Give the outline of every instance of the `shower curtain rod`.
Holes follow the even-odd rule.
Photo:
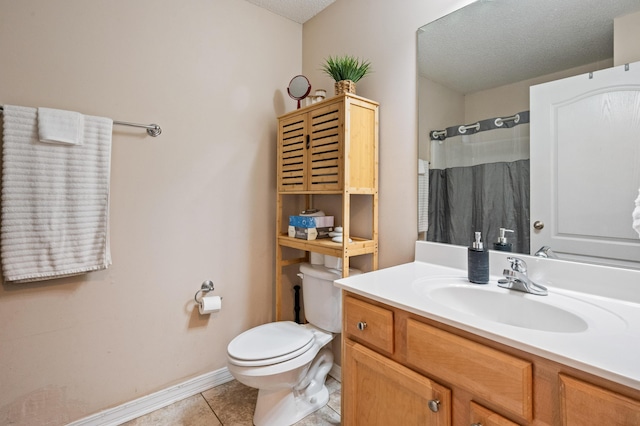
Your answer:
[[[498,117],[479,121],[473,124],[453,126],[443,130],[434,130],[429,133],[432,140],[444,141],[448,137],[452,137],[466,134],[469,129],[474,131],[470,133],[474,133],[486,130],[491,130],[504,127],[509,128],[519,124],[529,123],[529,111],[523,111],[508,117]]]
[[[147,134],[153,137],[158,137],[162,132],[162,128],[158,125],[153,123],[148,125],[121,121],[115,121],[114,119],[113,124],[117,125],[121,125],[142,128],[146,128]],[[2,105],[0,105],[0,114],[2,114],[4,110]]]

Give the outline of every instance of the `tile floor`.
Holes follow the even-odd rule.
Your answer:
[[[253,426],[252,419],[258,391],[234,380],[213,388],[123,424],[127,426],[227,426]],[[340,382],[328,376],[326,384],[330,394],[330,398],[327,405],[298,422],[295,426],[321,426],[340,425],[340,405],[341,393]]]

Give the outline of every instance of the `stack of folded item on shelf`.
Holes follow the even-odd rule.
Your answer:
[[[329,233],[329,238],[330,236],[333,242],[342,243],[343,241],[343,228],[341,227],[336,227],[334,231]],[[353,241],[350,237],[347,242],[352,243]]]
[[[288,236],[291,237],[307,240],[312,240],[330,237],[329,233],[333,231],[334,221],[334,216],[312,216],[301,215],[297,216],[289,216]]]

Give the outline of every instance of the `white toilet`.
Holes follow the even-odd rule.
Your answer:
[[[341,272],[321,265],[304,264],[299,265],[302,278],[304,313],[309,324],[300,325],[290,321],[282,321],[265,324],[246,331],[235,338],[228,345],[228,369],[239,382],[259,390],[253,421],[255,426],[284,426],[293,424],[322,407],[328,402],[329,396],[325,383],[325,379],[333,364],[333,353],[327,345],[341,329],[342,307],[340,290],[332,284],[334,280],[341,278]],[[359,270],[351,269],[350,275],[360,274]]]

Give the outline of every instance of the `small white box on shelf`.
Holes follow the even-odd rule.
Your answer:
[[[288,237],[303,239],[308,240],[312,240],[324,238],[329,238],[329,233],[333,231],[333,227],[308,228],[304,227],[290,226],[288,228]]]

